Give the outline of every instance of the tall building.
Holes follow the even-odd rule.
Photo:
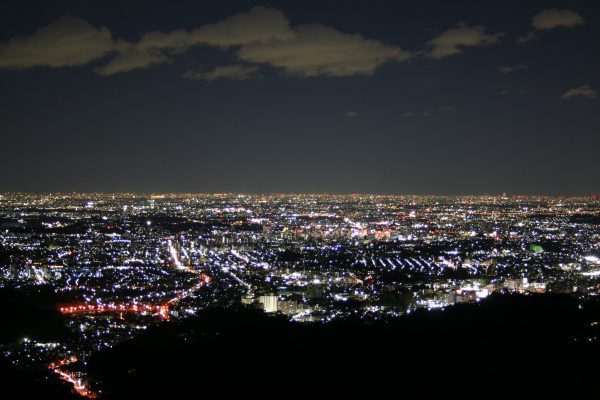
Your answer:
[[[278,298],[276,295],[272,294],[267,294],[269,295],[263,295],[259,297],[259,303],[262,304],[263,308],[264,308],[265,312],[270,313],[277,312],[278,310]]]

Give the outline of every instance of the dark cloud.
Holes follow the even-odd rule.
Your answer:
[[[182,76],[186,79],[199,80],[211,81],[224,78],[236,80],[244,80],[254,75],[259,68],[255,66],[237,65],[229,65],[227,66],[219,66],[210,71],[188,71]]]
[[[537,30],[547,30],[559,27],[573,27],[584,23],[583,17],[574,11],[569,10],[545,9],[533,17],[532,23],[532,27]]]
[[[529,68],[525,65],[521,64],[517,64],[515,65],[510,65],[502,66],[498,67],[498,71],[502,74],[506,75],[509,74],[519,71],[525,71]]]
[[[177,30],[165,33],[156,31],[141,34],[139,42],[113,40],[110,31],[106,27],[96,28],[83,19],[72,17],[63,17],[30,35],[18,36],[0,45],[0,68],[17,69],[43,66],[60,67],[83,65],[111,53],[115,54],[111,60],[95,69],[98,74],[105,76],[132,71],[170,62],[178,55],[200,45],[215,47],[232,51],[234,58],[249,64],[263,64],[283,70],[287,74],[301,77],[371,75],[377,67],[388,61],[403,61],[409,59],[411,55],[397,46],[366,38],[358,34],[347,34],[323,25],[309,24],[292,27],[287,17],[279,10],[262,7],[255,7],[249,11],[232,16],[215,23],[204,25],[192,30]],[[251,68],[253,73],[257,67],[218,67],[212,72],[190,73],[186,77],[209,80],[224,77],[239,79],[247,76]]]
[[[317,24],[311,24],[294,27],[294,35],[291,39],[249,44],[242,46],[237,53],[237,58],[246,62],[265,64],[282,69],[288,74],[302,77],[368,75],[372,74],[377,67],[388,61],[403,61],[409,59],[411,54],[396,46],[388,45],[378,41],[366,39],[357,34],[352,35],[343,33],[331,28]]]
[[[96,71],[102,75],[109,75],[141,68],[146,68],[156,64],[169,62],[173,56],[187,51],[194,46],[204,45],[223,48],[228,48],[253,43],[260,43],[290,39],[295,35],[289,25],[289,21],[281,11],[262,7],[255,7],[249,11],[226,18],[216,23],[205,25],[193,30],[176,30],[168,33],[158,32],[150,32],[142,34],[139,42],[121,42],[119,54],[116,58]]]
[[[112,39],[111,32],[105,27],[96,28],[81,18],[64,16],[44,27],[29,35],[23,35],[17,36],[0,45],[0,68],[11,69],[23,69],[37,67],[68,67],[84,65],[94,60],[98,59],[115,50],[115,44]]]
[[[590,85],[583,85],[576,88],[571,89],[566,92],[560,97],[564,99],[569,99],[575,97],[584,97],[593,98],[597,97],[598,93],[596,90],[592,89]]]
[[[561,27],[565,27],[569,28],[584,24],[583,17],[574,11],[565,9],[561,10],[555,9],[545,9],[533,17],[531,24],[533,30],[518,39],[518,43],[525,43],[533,40],[536,36],[536,32],[539,31],[549,30]]]
[[[139,41],[113,40],[110,31],[106,27],[96,28],[80,18],[64,17],[28,36],[15,37],[0,46],[0,67],[16,69],[40,66],[60,67],[86,64],[113,52],[114,57],[94,70],[99,74],[105,76],[132,71],[170,62],[178,55],[200,45],[215,47],[231,51],[234,58],[246,64],[265,65],[279,69],[289,75],[301,77],[370,75],[382,64],[392,61],[405,61],[412,58],[413,54],[397,46],[366,38],[359,34],[348,34],[320,24],[307,24],[291,26],[288,18],[280,10],[262,7],[254,7],[250,11],[237,14],[217,22],[189,30],[180,29],[169,32],[152,31],[141,34]],[[456,27],[447,30],[435,38],[426,43],[426,50],[420,54],[433,59],[439,59],[461,53],[465,48],[490,45],[498,42],[504,33],[487,33],[484,25],[470,26],[460,22]],[[581,17],[568,10],[545,10],[534,18],[534,29],[550,29],[557,26],[571,26],[582,23]],[[220,78],[244,79],[256,71],[255,67],[243,66],[216,67],[212,72],[188,72],[186,78],[210,80]],[[525,66],[501,67],[501,73],[510,73]]]
[[[430,58],[439,59],[461,53],[464,47],[473,47],[490,45],[499,42],[504,33],[487,34],[485,26],[476,26],[470,27],[461,22],[454,28],[449,29],[437,37],[426,43],[427,50],[424,54]]]

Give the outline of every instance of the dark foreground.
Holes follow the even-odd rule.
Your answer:
[[[599,336],[600,305],[594,300],[583,301],[569,296],[545,295],[495,295],[478,304],[457,305],[442,311],[422,311],[388,321],[343,321],[327,324],[298,324],[251,309],[215,309],[204,311],[200,317],[178,322],[169,322],[149,330],[137,338],[96,354],[89,361],[90,376],[101,383],[102,398],[197,398],[209,396],[279,396],[368,395],[373,398],[402,397],[417,390],[421,396],[445,395],[451,398],[483,396],[496,394],[520,397],[559,394],[571,397],[594,389],[599,367],[600,346],[595,338]],[[35,398],[76,398],[66,385],[13,367],[2,361],[0,372],[3,396],[15,392]]]
[[[445,311],[412,313],[409,317],[383,322],[346,321],[325,325],[300,325],[249,310],[226,311],[212,310],[195,319],[159,327],[134,340],[99,354],[91,360],[92,374],[104,381],[103,390],[105,398],[145,397],[159,394],[197,397],[207,395],[336,395],[367,394],[382,396],[387,393],[396,397],[408,391],[418,390],[424,395],[438,394],[475,396],[499,393],[534,396],[543,393],[562,393],[569,395],[590,390],[598,372],[599,343],[587,340],[598,332],[597,325],[589,325],[600,317],[599,307],[589,300],[582,308],[575,298],[560,296],[513,296],[494,296],[481,304],[456,306]]]

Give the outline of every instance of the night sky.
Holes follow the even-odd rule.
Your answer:
[[[417,1],[345,1],[196,1],[72,1],[5,1],[0,17],[0,192],[14,191],[243,192],[442,194],[592,194],[600,191],[600,1]]]

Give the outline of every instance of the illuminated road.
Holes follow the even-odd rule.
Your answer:
[[[59,307],[59,311],[63,314],[68,315],[78,314],[115,313],[156,313],[156,316],[165,319],[169,319],[169,308],[209,283],[211,280],[210,276],[200,273],[201,280],[191,288],[176,293],[174,297],[164,303],[158,305],[146,304],[117,304],[113,303],[107,304],[88,304],[68,306]]]
[[[173,245],[171,240],[167,240],[168,245],[168,249],[173,263],[176,268],[181,269],[186,269],[181,263],[178,256],[177,251]]]
[[[152,305],[144,304],[146,305],[132,304],[116,304],[112,303],[107,305],[99,304],[90,304],[60,307],[59,310],[62,314],[68,315],[77,314],[100,313],[137,313],[148,312],[152,313],[156,312],[159,316],[163,317],[163,314],[168,313],[168,303],[161,305]]]
[[[70,357],[57,361],[48,365],[48,368],[53,372],[59,375],[60,379],[73,385],[73,388],[77,394],[83,397],[90,398],[96,398],[98,397],[97,393],[88,388],[84,381],[80,378],[74,373],[67,370],[63,370],[63,366],[64,367],[68,365],[77,361],[77,356],[70,356]]]

